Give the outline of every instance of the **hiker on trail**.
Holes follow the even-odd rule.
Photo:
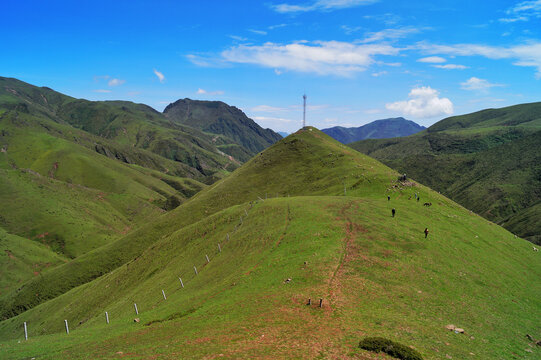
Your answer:
[[[417,197],[417,202],[419,202],[420,201],[420,197]]]
[[[392,217],[396,217],[395,216],[396,211],[394,207],[392,210]]]
[[[390,196],[388,196],[388,201],[390,201]]]
[[[424,232],[425,236],[426,239],[427,237],[429,232],[428,228],[425,228]]]

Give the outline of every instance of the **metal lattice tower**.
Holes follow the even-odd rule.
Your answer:
[[[307,97],[305,93],[303,96],[303,129],[306,125],[306,101]]]

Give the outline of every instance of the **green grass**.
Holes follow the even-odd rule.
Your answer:
[[[61,282],[72,282],[72,286],[43,303],[26,303],[30,309],[0,323],[0,353],[6,358],[78,359],[117,358],[123,354],[135,358],[262,358],[334,358],[389,359],[358,349],[359,340],[370,335],[384,337],[415,348],[426,359],[479,357],[485,359],[537,359],[540,353],[538,348],[530,348],[524,334],[540,335],[541,287],[537,280],[541,275],[539,256],[528,243],[418,183],[398,184],[395,173],[372,159],[352,151],[311,127],[279,142],[224,179],[212,185],[154,223],[130,233],[126,237],[43,274],[41,283],[47,289],[62,289]],[[444,328],[451,323],[466,329],[466,334],[456,334]],[[29,324],[30,340],[21,342],[23,321]],[[139,304],[141,323],[134,323],[133,302]],[[64,318],[70,322],[71,335],[62,334]],[[309,297],[315,305],[323,297],[323,307],[305,305]],[[104,312],[109,311],[111,324],[105,325]],[[100,271],[102,275],[84,278],[84,274]],[[431,229],[427,240],[422,233],[425,227]],[[181,289],[178,276],[182,276],[186,288]],[[397,210],[396,218],[391,217],[391,207]],[[206,265],[205,254],[209,254],[211,262]],[[200,275],[194,275],[193,266],[197,266]],[[422,201],[413,200],[418,193]]]
[[[468,208],[533,242],[539,243],[541,234],[537,219],[537,208],[541,200],[539,189],[541,185],[541,156],[537,150],[541,145],[541,122],[538,110],[541,103],[519,105],[501,109],[493,109],[471,114],[445,119],[435,124],[425,131],[405,138],[370,140],[349,144],[352,148],[371,156],[402,173],[406,173],[411,177],[444,194]]]
[[[0,228],[0,272],[2,275],[0,278],[0,296],[9,291],[14,289],[33,277],[38,276],[43,272],[50,268],[68,260],[60,256],[49,249],[45,245],[11,234]]]

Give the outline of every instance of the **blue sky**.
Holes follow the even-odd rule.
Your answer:
[[[301,126],[303,91],[308,97],[307,124],[322,128],[338,125],[359,126],[377,119],[402,116],[426,126],[451,115],[463,114],[491,107],[498,107],[541,100],[541,0],[523,1],[393,1],[379,0],[153,1],[21,1],[4,2],[0,32],[2,36],[2,54],[0,58],[0,76],[14,77],[39,86],[47,86],[71,96],[93,100],[121,99],[147,104],[161,111],[169,103],[181,98],[220,100],[240,108],[261,125],[279,131],[293,132]]]

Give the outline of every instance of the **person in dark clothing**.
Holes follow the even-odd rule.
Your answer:
[[[417,202],[419,202],[420,201],[420,197],[417,197]]]
[[[424,232],[425,236],[426,239],[427,237],[429,232],[428,228],[425,228]]]
[[[390,201],[390,196],[388,196],[388,201]]]
[[[392,210],[392,217],[396,217],[395,216],[396,211],[394,207]]]

